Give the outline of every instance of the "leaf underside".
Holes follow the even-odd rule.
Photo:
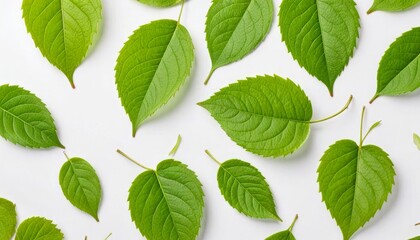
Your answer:
[[[336,80],[348,63],[353,54],[359,34],[359,16],[353,0],[284,0],[281,5],[279,14],[282,39],[295,60],[311,74],[324,83],[329,90],[331,95],[333,95],[333,87]]]
[[[405,33],[394,42],[385,53],[380,63],[378,71],[377,82],[377,92],[375,97],[386,95],[399,95],[414,91],[420,87],[420,27],[411,30]]]
[[[277,76],[258,76],[255,78],[249,78],[230,85],[222,89],[208,100],[198,104],[207,109],[218,122],[229,137],[240,146],[250,152],[266,157],[273,157],[284,156],[292,153],[296,150],[306,141],[310,129],[309,122],[312,117],[312,106],[309,100],[300,87],[296,85],[290,80],[286,80]]]
[[[170,7],[175,5],[181,2],[183,0],[137,0],[140,2],[144,4],[156,7]]]
[[[171,99],[185,82],[187,78],[190,74],[194,59],[194,49],[192,40],[186,28],[172,20],[158,20],[142,26],[131,36],[122,49],[118,58],[116,68],[116,82],[119,96],[124,107],[132,123],[133,131],[133,136],[142,123]]]
[[[327,208],[341,229],[344,240],[348,240],[357,230],[365,225],[382,207],[391,192],[394,182],[395,172],[393,168],[393,164],[386,153],[378,147],[373,145],[364,146],[360,148],[354,141],[348,140],[341,140],[332,145],[325,153],[321,160],[318,172],[319,173],[318,180],[323,199],[326,204]]]
[[[84,59],[100,28],[102,17],[102,6],[100,0],[23,0],[22,8],[27,30],[31,35],[36,45],[47,60],[59,69],[65,74],[74,88],[73,77],[74,72]]]
[[[44,218],[40,217],[32,217],[22,222],[19,226],[17,230],[16,236],[15,240],[63,240],[64,236],[60,230],[56,226],[53,222]]]
[[[0,240],[10,240],[14,234],[17,222],[17,216],[14,204],[6,199],[0,198]]]
[[[234,159],[225,162],[220,166],[217,177],[219,188],[226,201],[234,208],[246,215],[254,218],[271,219],[281,221],[276,211],[273,197],[270,188],[263,175],[254,167],[248,163],[243,161]]]
[[[272,0],[214,0],[207,14],[206,27],[206,37],[208,49],[212,60],[212,69],[216,69],[220,67],[231,63],[240,60],[254,50],[264,39],[268,33],[272,24],[273,18],[274,6]]]
[[[287,230],[274,234],[264,240],[296,240],[293,234],[290,230]]]
[[[33,94],[26,90],[17,86],[3,85],[0,88],[0,135],[10,142],[26,147],[35,148],[63,147],[58,138],[57,131],[50,113],[43,102]]]
[[[156,171],[149,170],[139,175],[134,181],[129,191],[129,197],[128,199],[132,218],[140,232],[149,240],[160,240],[164,239],[179,240],[192,240],[196,239],[200,228],[204,205],[204,195],[201,184],[196,175],[183,164],[174,160],[163,160],[157,167]]]
[[[403,11],[413,7],[419,4],[420,0],[374,0],[374,2],[370,9],[369,8],[368,13],[371,13],[375,11],[388,11],[392,12],[399,11]]]
[[[61,167],[59,178],[60,185],[65,196],[74,206],[89,214],[98,221],[98,211],[101,198],[101,187],[99,179],[93,167],[86,161],[80,158],[71,158]]]

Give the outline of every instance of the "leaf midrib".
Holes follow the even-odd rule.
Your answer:
[[[149,83],[146,91],[145,92],[144,97],[142,100],[137,119],[136,127],[140,127],[138,126],[149,116],[146,116],[142,117],[142,111],[144,104],[144,100],[147,97],[152,84],[155,80],[156,75],[163,61],[162,60],[165,56],[169,48],[169,46],[173,40],[176,32],[177,31],[179,27],[179,23],[178,22],[172,34],[171,38],[168,43],[160,59],[159,63],[154,72],[150,82]]]
[[[241,187],[249,194],[253,197],[258,204],[259,205],[264,209],[268,211],[271,214],[277,219],[277,215],[272,213],[272,212],[264,207],[254,195],[249,192],[247,188],[243,186],[243,184],[235,177],[237,176],[235,176],[222,165],[224,164],[220,165],[221,168],[229,174],[229,175],[233,177],[236,182],[238,182]]]
[[[326,65],[325,65],[328,75],[328,80],[329,84],[331,84],[331,80],[329,67],[326,54],[326,48],[325,46],[323,32],[321,24],[321,18],[319,12],[319,8],[318,1],[320,0],[315,0],[316,11],[317,13],[318,23],[317,21],[320,31],[321,41],[322,43],[323,55],[322,55],[325,61]],[[329,86],[328,87],[329,89]]]
[[[87,195],[85,189],[82,185],[80,181],[79,182],[79,177],[75,170],[76,168],[75,169],[74,164],[73,162],[69,160],[70,164],[70,166],[73,172],[76,177],[75,177],[78,184],[78,188],[81,188],[83,193],[83,196],[88,204],[88,206],[93,213],[95,213],[94,208],[92,208],[92,207],[89,200],[88,201]],[[77,193],[77,190],[76,191]],[[95,217],[96,219],[96,216]]]

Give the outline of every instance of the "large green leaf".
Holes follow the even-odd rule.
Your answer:
[[[385,53],[380,63],[377,76],[377,91],[371,102],[373,102],[377,97],[387,95],[391,96],[404,94],[415,90],[420,87],[420,26],[405,33],[394,42]]]
[[[310,122],[312,115],[312,107],[311,103],[303,91],[290,80],[286,80],[277,76],[258,76],[255,78],[249,78],[230,85],[222,89],[208,100],[198,104],[207,109],[211,114],[220,124],[229,137],[240,146],[253,153],[267,157],[273,157],[284,156],[292,153],[302,145],[306,140],[310,130]]]
[[[98,211],[101,198],[101,187],[100,182],[95,170],[86,160],[79,158],[71,158],[63,165],[60,171],[59,179],[60,185],[65,196],[74,206],[89,214],[98,221]]]
[[[100,0],[23,0],[22,8],[27,30],[31,34],[36,46],[40,49],[41,53],[47,58],[49,62],[61,70],[66,76],[74,89],[73,77],[75,70],[81,63],[85,57],[89,48],[93,43],[94,39],[100,28],[100,24],[102,19],[102,6]]]
[[[217,176],[218,184],[221,192],[227,202],[234,208],[246,215],[255,218],[281,220],[276,212],[274,200],[269,186],[264,177],[260,172],[260,171],[248,163],[237,159],[232,159],[221,164]]]
[[[158,20],[142,26],[137,30],[134,33],[125,44],[118,58],[116,68],[116,83],[121,101],[132,123],[133,133],[133,137],[142,123],[154,113],[158,109],[172,98],[183,84],[190,73],[194,59],[194,49],[192,40],[186,28],[181,25],[177,22],[172,20]]]
[[[181,2],[183,0],[137,0],[140,2],[144,4],[145,4],[156,7],[169,7],[177,4]]]
[[[239,60],[246,56],[251,52],[262,42],[269,31],[272,24],[274,8],[272,0],[214,0],[207,14],[206,29],[206,37],[208,49],[212,60],[212,67],[211,72],[206,82],[207,83],[214,71],[223,66]]]
[[[394,181],[395,172],[393,168],[393,164],[386,153],[380,148],[374,145],[358,146],[354,141],[348,140],[341,140],[332,145],[325,153],[321,160],[318,172],[319,173],[318,180],[323,199],[332,216],[340,227],[343,234],[343,239],[348,240],[360,228],[364,226],[376,213],[382,206],[391,192]]]
[[[178,240],[192,240],[196,239],[200,228],[204,205],[202,185],[193,171],[189,170],[184,164],[174,160],[165,160],[158,164],[156,171],[149,170],[139,175],[134,181],[129,191],[129,195],[128,199],[132,218],[140,232],[149,240],[161,240],[165,239]]]
[[[33,217],[24,221],[19,225],[16,236],[15,240],[62,240],[65,238],[61,232],[52,221],[46,219],[41,217]]]
[[[57,131],[50,113],[42,101],[32,93],[17,86],[3,85],[0,88],[0,135],[11,142],[25,147],[36,148],[63,147],[57,136]]]
[[[0,240],[10,240],[14,234],[17,222],[17,216],[14,204],[6,199],[0,198]]]
[[[317,78],[327,86],[332,96],[333,94],[333,87],[336,80],[348,63],[353,54],[359,34],[359,16],[353,0],[284,0],[281,5],[279,14],[280,20],[280,28],[283,40],[293,56],[309,73]]]
[[[408,9],[417,5],[420,1],[418,0],[374,0],[374,2],[370,9],[368,10],[368,14],[373,12],[376,11],[392,11],[390,12],[397,11],[402,11]]]

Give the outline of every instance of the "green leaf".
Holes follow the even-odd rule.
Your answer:
[[[393,164],[389,158],[387,153],[375,145],[359,146],[353,141],[349,140],[341,140],[332,145],[325,153],[321,160],[318,172],[319,173],[318,180],[323,199],[332,216],[340,227],[343,234],[343,239],[348,240],[360,228],[364,226],[376,213],[382,206],[391,192],[394,182],[395,172],[393,168]]]
[[[413,134],[413,140],[415,145],[416,145],[419,150],[420,150],[420,138],[417,134]]]
[[[352,98],[350,98],[346,106],[338,113],[328,118],[316,121],[311,121],[312,115],[312,106],[310,101],[301,88],[288,79],[286,80],[278,76],[258,76],[255,78],[249,78],[230,85],[222,89],[208,100],[197,104],[208,110],[211,114],[219,123],[228,136],[240,146],[250,152],[266,157],[272,157],[285,156],[292,153],[303,145],[309,134],[310,128],[310,124],[324,121],[338,115],[347,108]]]
[[[296,240],[292,232],[294,225],[298,217],[298,215],[296,215],[296,216],[290,227],[287,230],[279,232],[270,236],[264,240]]]
[[[250,217],[264,219],[271,219],[281,221],[281,220],[277,213],[272,193],[269,186],[264,177],[257,168],[246,162],[236,159],[232,159],[221,164],[217,176],[219,188],[226,201],[234,208],[240,212]]]
[[[202,185],[193,171],[189,170],[186,165],[171,159],[165,160],[158,164],[156,171],[149,170],[139,175],[134,181],[130,189],[128,198],[131,215],[133,220],[143,236],[150,240],[173,239],[192,240],[196,239],[200,228],[204,205]]]
[[[137,30],[134,33],[125,44],[118,58],[116,68],[116,80],[119,96],[124,107],[132,123],[133,131],[133,137],[142,123],[172,98],[183,84],[190,73],[194,59],[194,49],[191,37],[185,27],[173,20],[158,20],[142,26]]]
[[[369,14],[376,11],[392,11],[390,12],[398,11],[402,11],[413,7],[417,5],[420,1],[418,0],[374,0],[374,2],[370,9],[368,10],[368,14]]]
[[[214,0],[207,14],[206,29],[206,37],[208,49],[212,60],[212,68],[208,78],[206,84],[215,70],[223,66],[239,60],[243,58],[255,49],[264,39],[270,30],[273,19],[274,7],[272,0]]]
[[[101,200],[101,187],[100,182],[95,170],[86,160],[79,158],[71,158],[63,165],[60,171],[59,180],[63,193],[68,200],[76,207],[92,216],[98,221],[98,211]]]
[[[173,6],[181,2],[181,0],[137,0],[140,2],[144,4],[156,7],[168,7]]]
[[[420,240],[420,236],[415,237],[408,240]]]
[[[60,230],[56,226],[53,222],[44,218],[40,217],[32,217],[22,222],[18,228],[15,240],[63,240],[64,236]]]
[[[57,131],[50,113],[43,102],[40,99],[30,92],[17,86],[3,85],[0,88],[0,135],[11,142],[26,147],[35,148],[64,147],[60,142],[57,135]]]
[[[23,0],[22,8],[27,30],[32,36],[36,46],[40,49],[41,53],[48,59],[48,61],[59,69],[66,75],[72,86],[74,88],[73,76],[76,69],[84,59],[100,28],[102,17],[102,6],[100,0],[79,1],[69,0]]]
[[[372,103],[377,97],[386,95],[390,96],[399,95],[414,91],[420,87],[420,27],[411,30],[405,33],[394,42],[385,53],[380,63],[377,76],[377,91],[374,97],[371,101]]]
[[[280,20],[280,28],[283,40],[294,59],[312,75],[316,77],[326,85],[329,90],[331,95],[333,95],[333,87],[336,80],[348,63],[353,54],[359,34],[359,16],[353,0],[284,0],[281,5],[279,14]]]
[[[0,240],[10,240],[13,236],[14,235],[17,222],[17,216],[14,204],[6,199],[0,198]]]

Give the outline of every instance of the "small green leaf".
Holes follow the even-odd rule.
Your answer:
[[[6,199],[0,198],[0,240],[10,240],[13,236],[14,235],[17,222],[17,216],[14,204]]]
[[[131,215],[133,220],[143,236],[150,240],[174,239],[191,240],[196,239],[200,228],[204,205],[204,195],[201,184],[194,172],[188,169],[187,166],[175,160],[169,159],[159,163],[156,170],[148,170],[137,177],[134,181],[130,189],[128,198]]]
[[[217,176],[219,188],[226,201],[234,208],[247,216],[262,219],[271,219],[279,221],[282,221],[277,213],[271,190],[265,178],[257,168],[246,162],[236,159],[228,160],[221,164],[206,150],[207,154],[220,165]]]
[[[353,140],[341,140],[330,146],[321,159],[318,171],[318,180],[323,199],[328,209],[342,231],[344,240],[348,240],[357,230],[365,225],[382,207],[392,190],[394,182],[395,173],[392,162],[387,153],[377,146],[371,145],[363,146],[363,141],[366,137],[362,138],[362,127],[361,125],[360,138],[360,143],[358,146]],[[362,122],[363,124],[364,109],[362,115]]]
[[[296,215],[296,216],[290,227],[287,230],[279,232],[270,236],[264,240],[296,240],[292,232],[294,225],[298,217],[298,215]]]
[[[131,36],[122,49],[118,58],[116,68],[116,80],[119,96],[124,107],[132,123],[133,133],[133,137],[142,123],[173,97],[184,83],[190,74],[194,58],[194,49],[192,40],[186,28],[174,20],[158,20],[142,26]]]
[[[311,121],[312,115],[312,106],[310,101],[301,88],[290,81],[277,76],[258,76],[255,78],[249,78],[230,85],[222,89],[208,100],[198,104],[207,109],[218,122],[229,137],[240,146],[250,152],[266,157],[272,157],[285,156],[292,153],[303,145],[309,134],[310,128],[310,124],[324,121],[338,115],[347,108],[352,98],[350,98],[346,106],[338,113],[328,118],[316,121]]]
[[[162,7],[160,8],[166,7],[170,7],[175,5],[181,2],[183,0],[137,0],[140,2],[144,4],[156,7]]]
[[[264,39],[268,33],[271,27],[273,19],[274,7],[272,0],[214,0],[207,14],[206,29],[206,35],[207,45],[212,62],[212,69],[205,83],[207,84],[215,70],[226,65],[239,60],[243,58],[255,49]]]
[[[389,12],[402,11],[411,8],[417,5],[420,1],[418,0],[374,0],[374,2],[370,9],[368,10],[368,14],[369,14],[376,11],[391,11]]]
[[[371,101],[371,103],[380,96],[393,96],[408,93],[414,91],[420,87],[420,27],[418,27],[406,32],[394,42],[391,45],[382,58],[379,67],[377,75],[377,91],[374,97]]]
[[[17,86],[3,85],[0,88],[0,135],[11,142],[25,147],[36,148],[64,147],[60,142],[57,135],[57,131],[53,120],[50,113],[43,102],[40,99],[30,92]]]
[[[23,0],[22,8],[27,30],[31,35],[36,45],[44,56],[48,59],[48,61],[59,69],[66,75],[72,86],[74,88],[73,76],[76,69],[84,59],[100,28],[102,17],[102,5],[100,0],[81,0],[77,1],[71,0]]]
[[[15,240],[63,240],[64,236],[60,230],[56,226],[53,222],[44,218],[40,217],[32,217],[22,222],[18,228]]]
[[[332,96],[334,84],[336,80],[348,63],[353,54],[359,34],[359,16],[353,0],[284,0],[281,5],[279,14],[280,20],[280,28],[283,40],[295,60],[311,74],[324,83]]]
[[[416,145],[419,150],[420,150],[420,138],[417,134],[413,134],[413,140],[415,145]]]
[[[76,207],[92,216],[98,221],[98,211],[101,198],[101,187],[99,179],[94,169],[86,160],[79,158],[71,158],[63,165],[60,171],[59,180],[63,193],[68,200]]]

